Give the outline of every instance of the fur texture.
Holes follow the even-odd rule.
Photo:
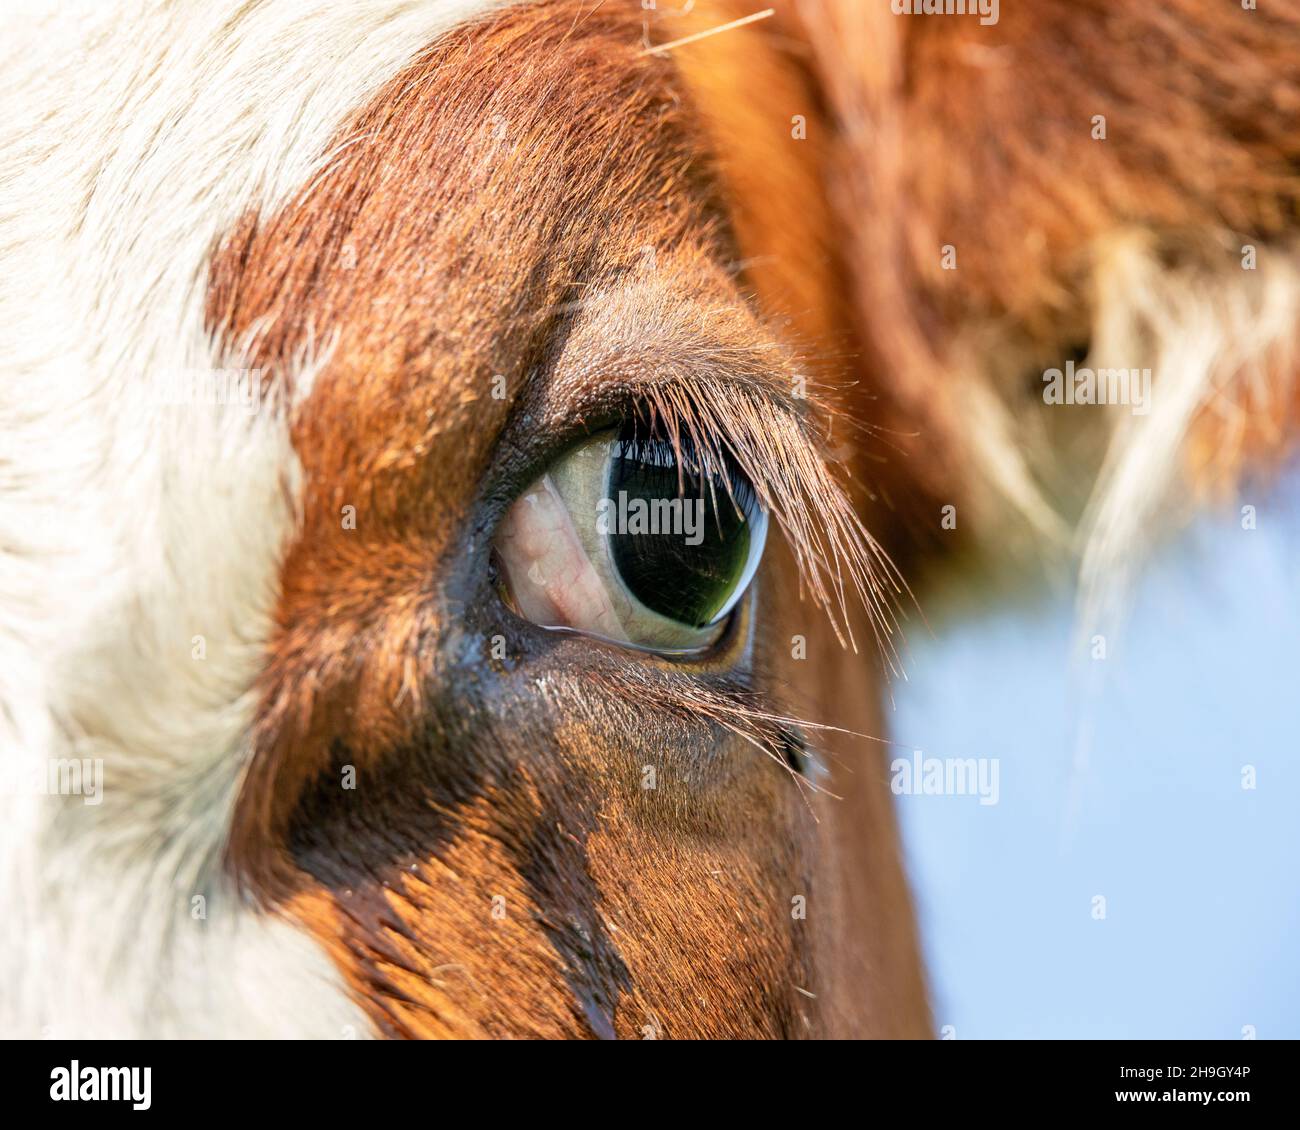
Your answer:
[[[0,1028],[8,1035],[274,1034],[331,1037],[368,1030],[312,942],[278,921],[245,910],[220,862],[255,701],[249,690],[263,663],[284,543],[293,523],[299,474],[282,405],[271,387],[255,415],[236,405],[164,405],[155,394],[160,379],[242,363],[217,351],[205,321],[210,253],[222,234],[247,212],[272,208],[330,164],[329,142],[348,113],[444,31],[490,6],[484,0],[321,5],[293,1],[249,4],[6,5],[0,95],[0,370],[0,755],[16,776],[40,775],[47,758],[102,758],[105,796],[98,807],[13,788],[0,817]]]
[[[617,372],[546,338],[576,297],[618,296],[573,324],[603,346],[623,335],[623,369],[672,323],[681,372],[709,359],[719,389],[727,349],[772,359],[767,384],[784,384],[786,360],[747,308],[690,93],[671,60],[644,56],[640,12],[561,2],[444,49],[442,37],[490,4],[131,4],[82,17],[13,12],[0,127],[5,163],[0,341],[5,366],[1,697],[6,765],[102,758],[104,803],[23,793],[4,799],[2,1023],[7,1034],[202,1035],[739,1034],[925,1031],[925,1006],[885,790],[872,786],[849,820],[818,797],[825,829],[861,823],[853,839],[815,851],[815,813],[783,763],[803,757],[787,720],[733,681],[722,659],[752,667],[756,627],[746,618],[713,668],[694,676],[596,654],[575,641],[551,657],[524,635],[507,670],[468,668],[477,622],[448,573],[429,583],[458,529],[481,559],[486,528],[462,528],[494,444],[515,461],[533,433],[510,433],[478,380],[501,366],[525,392],[530,362],[564,361],[571,392],[553,402],[531,387],[546,435],[563,426],[580,391],[593,411],[614,410]],[[871,546],[787,405],[763,465],[799,454],[798,482],[838,506],[839,530],[790,526],[821,598],[839,600],[855,583],[836,563]],[[174,379],[220,368],[243,372],[258,404],[162,404]],[[861,899],[895,926],[873,935],[839,912]],[[648,259],[661,299],[612,285]],[[343,767],[362,770],[362,808],[330,784]],[[357,499],[361,536],[335,539],[340,505]],[[823,910],[805,930],[789,904],[816,891]],[[842,897],[831,864],[862,871],[859,894]],[[645,763],[665,775],[652,804],[637,787]],[[774,561],[766,584],[793,589],[799,569]],[[824,620],[799,627],[815,652],[832,633]],[[873,727],[872,696],[849,693],[862,725]],[[511,911],[502,927],[486,912],[497,895]],[[712,418],[744,415],[720,399]]]
[[[702,452],[727,444],[770,502],[797,560],[764,572],[773,589],[793,593],[803,576],[817,602],[845,615],[858,595],[886,604],[892,593],[868,587],[873,544],[827,470],[809,402],[797,399],[791,359],[753,314],[734,275],[735,252],[688,87],[672,62],[643,54],[638,12],[576,2],[524,7],[449,37],[377,94],[343,130],[339,161],[276,213],[239,224],[214,261],[210,318],[278,379],[323,327],[335,342],[293,424],[306,478],[302,530],[288,558],[248,777],[235,815],[230,858],[253,892],[323,938],[380,1031],[395,1035],[638,1035],[649,1023],[674,1036],[797,1035],[827,1031],[818,998],[852,995],[829,960],[813,965],[814,933],[784,911],[801,891],[834,883],[814,862],[814,811],[780,755],[784,718],[738,676],[768,651],[741,632],[694,676],[670,664],[519,629],[492,589],[488,538],[519,474],[637,405],[696,435]],[[883,992],[862,1005],[876,1031],[918,1032],[925,1021],[914,958],[891,963],[902,1007],[886,1012]],[[883,865],[869,884],[884,905],[899,906],[900,875]],[[640,785],[647,767],[660,775],[655,791]],[[338,788],[351,768],[357,789]],[[339,520],[354,504],[356,528]]]
[[[7,1035],[924,1035],[929,1020],[893,819],[878,757],[811,726],[839,801],[795,787],[781,764],[804,744],[789,711],[876,734],[878,666],[845,661],[829,622],[792,598],[800,584],[886,651],[898,583],[871,535],[911,561],[940,547],[939,504],[957,503],[962,533],[1072,552],[1082,563],[1081,625],[1091,633],[1113,619],[1151,531],[1184,506],[1180,483],[1209,494],[1286,455],[1295,434],[1300,23],[1281,6],[1067,2],[1006,5],[999,21],[901,18],[854,0],[790,0],[774,17],[662,52],[646,49],[750,14],[737,0],[648,9],[573,1],[158,2],[88,6],[8,5],[0,36],[0,763],[19,786],[0,798],[0,1031]],[[532,634],[505,616],[490,583],[493,520],[537,471],[545,439],[608,423],[636,402],[746,459],[787,532],[714,662],[693,671]],[[1038,374],[1066,359],[1156,372],[1152,414],[1045,407]],[[29,787],[69,758],[103,766],[102,804]],[[192,373],[238,372],[235,403],[166,403]],[[804,375],[827,404],[846,403],[864,428],[783,393]],[[827,466],[850,469],[856,517]]]
[[[929,510],[900,508],[899,522],[924,543],[935,544],[941,504],[955,504],[971,518],[957,526],[988,546],[1081,561],[1084,621],[1122,605],[1124,584],[1157,531],[1174,528],[1176,491],[1228,494],[1243,477],[1286,456],[1296,435],[1297,211],[1300,206],[1300,17],[1291,5],[1051,0],[1005,7],[992,27],[973,19],[896,17],[885,4],[865,6],[853,0],[801,0],[796,9],[830,107],[828,190],[851,241],[845,252],[863,344],[864,375],[884,424],[894,419],[908,475],[933,491]],[[1153,369],[1153,412],[1135,419],[1123,409],[1044,408],[1041,373],[1073,356],[1082,364]],[[1243,270],[1247,245],[1255,251],[1255,270]]]

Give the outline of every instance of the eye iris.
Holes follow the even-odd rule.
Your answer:
[[[763,548],[767,518],[748,479],[729,456],[722,467],[703,468],[685,437],[679,441],[680,461],[672,443],[662,436],[638,434],[635,422],[623,427],[610,455],[608,495],[619,518],[611,526],[607,542],[613,564],[628,591],[648,608],[677,622],[700,628],[716,623],[729,611],[748,583]]]

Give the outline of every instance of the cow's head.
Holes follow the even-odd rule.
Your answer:
[[[4,488],[0,727],[10,762],[39,778],[55,762],[103,766],[100,802],[30,791],[6,800],[2,918],[19,933],[0,988],[14,1026],[75,1034],[377,1034],[402,1036],[923,1035],[929,1026],[878,736],[909,569],[920,554],[1018,511],[1041,539],[1064,529],[1038,452],[1015,440],[1014,423],[1043,405],[1024,377],[1072,353],[1170,367],[1182,327],[1202,310],[1226,315],[1157,433],[1162,458],[1137,459],[1126,425],[1090,452],[1104,488],[1084,514],[1107,558],[1145,521],[1131,484],[1143,467],[1165,473],[1189,438],[1223,435],[1200,407],[1235,365],[1265,375],[1259,395],[1279,395],[1282,347],[1294,332],[1295,147],[1271,127],[1246,137],[1190,12],[1168,44],[1221,84],[1193,92],[1170,78],[1169,119],[1200,117],[1223,181],[1248,195],[1209,187],[1134,124],[1146,87],[1100,82],[1098,139],[1082,81],[1054,77],[1054,49],[1083,75],[1106,54],[1077,5],[942,22],[842,2],[788,4],[770,20],[730,3],[387,1],[306,11],[290,4],[168,5],[15,29],[12,86],[41,101],[41,119],[4,127],[3,424],[17,452]],[[1243,281],[1209,263],[1224,233],[1257,230],[1266,270]],[[1207,19],[1234,51],[1270,45],[1275,31]],[[1295,82],[1272,54],[1270,97],[1295,108]]]
[[[298,23],[261,4],[222,24],[192,14],[134,32],[146,56],[104,114],[102,156],[83,167],[71,105],[60,152],[90,196],[68,202],[67,239],[95,252],[64,285],[74,334],[109,380],[71,386],[117,509],[81,529],[121,570],[75,613],[72,637],[50,657],[49,749],[103,758],[103,806],[62,805],[42,833],[124,907],[148,897],[123,980],[163,962],[148,999],[93,1018],[102,1031],[372,1031],[392,1035],[805,1035],[837,1030],[922,1034],[927,1016],[877,750],[813,723],[875,734],[879,647],[889,656],[900,583],[854,508],[851,434],[838,419],[853,341],[839,309],[832,235],[818,194],[819,143],[803,144],[791,116],[817,114],[805,68],[755,39],[685,57],[647,48],[709,25],[579,0],[558,3],[394,5]],[[771,79],[756,99],[730,99],[716,85],[759,58]],[[69,892],[60,913],[88,936],[110,911]],[[199,1020],[176,1003],[221,981],[235,987]],[[31,1005],[42,1024],[86,1026],[49,999]],[[101,944],[129,948],[111,925]]]

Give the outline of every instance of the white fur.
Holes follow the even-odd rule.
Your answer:
[[[1215,262],[1211,268],[1199,259],[1171,269],[1159,264],[1148,236],[1130,232],[1097,249],[1095,273],[1094,325],[1089,364],[1095,366],[1143,365],[1153,370],[1155,381],[1150,414],[1113,413],[1115,425],[1077,536],[1081,562],[1078,628],[1083,637],[1114,632],[1122,619],[1133,580],[1158,537],[1192,513],[1195,500],[1184,473],[1183,448],[1198,412],[1207,406],[1240,418],[1246,392],[1254,392],[1255,410],[1269,411],[1290,399],[1300,315],[1300,256],[1288,248],[1260,248],[1255,269],[1241,269],[1239,240],[1225,240],[1204,257]]]
[[[310,938],[238,901],[219,862],[254,709],[250,686],[263,661],[282,550],[293,529],[299,471],[279,404],[249,415],[235,406],[162,405],[146,391],[157,374],[222,366],[202,325],[208,261],[214,243],[248,208],[273,209],[320,171],[343,118],[442,32],[499,0],[196,0],[139,4],[103,2],[56,5],[9,3],[0,30],[0,722],[0,766],[40,765],[52,757],[103,758],[104,803],[22,792],[0,798],[0,1036],[286,1035],[336,1037],[368,1030],[321,950]],[[195,636],[205,637],[206,659],[192,659]]]
[[[1300,330],[1300,250],[1293,246],[1259,246],[1254,270],[1241,268],[1241,239],[1212,231],[1184,237],[1178,265],[1162,264],[1153,232],[1133,229],[1118,232],[1093,246],[1088,306],[1091,320],[1087,368],[1151,369],[1151,404],[1144,414],[1122,407],[1045,406],[1037,381],[1027,395],[1020,381],[1007,390],[991,373],[1021,374],[1032,366],[993,331],[975,329],[956,354],[974,359],[968,368],[952,373],[969,436],[974,466],[991,489],[975,498],[991,548],[1035,552],[1047,565],[1078,564],[1077,629],[1083,638],[1115,632],[1123,620],[1130,588],[1150,550],[1194,511],[1193,489],[1183,471],[1186,441],[1199,412],[1208,407],[1243,427],[1247,393],[1253,411],[1279,415],[1291,395]],[[1196,484],[1203,493],[1229,493],[1235,484]],[[1084,485],[1082,508],[1070,495]]]

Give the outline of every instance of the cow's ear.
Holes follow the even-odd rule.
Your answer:
[[[862,470],[904,548],[948,558],[973,535],[985,549],[1029,559],[1079,559],[1093,577],[1126,571],[1148,545],[1206,499],[1227,499],[1292,456],[1300,426],[1295,364],[1300,300],[1300,117],[1280,107],[1300,105],[1293,16],[1206,5],[1169,22],[1158,6],[1137,6],[1101,24],[1076,5],[1005,5],[998,19],[898,17],[851,0],[808,0],[778,37],[799,43],[798,71],[818,98],[820,155],[815,164],[829,256],[803,266],[826,271],[830,317],[849,344],[852,411],[870,430],[853,437]]]

